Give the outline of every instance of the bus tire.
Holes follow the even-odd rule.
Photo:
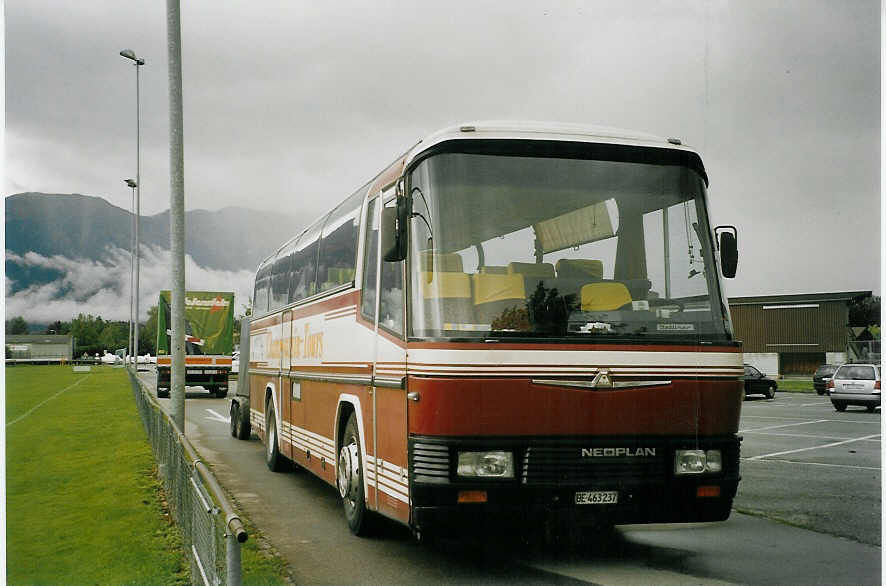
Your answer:
[[[342,438],[337,467],[337,484],[343,504],[344,514],[350,530],[355,535],[364,536],[370,532],[370,513],[367,509],[364,488],[363,462],[360,447],[360,440],[356,417],[352,412],[347,422]]]
[[[251,423],[249,417],[249,410],[245,407],[241,410],[240,405],[238,401],[232,401],[231,414],[231,428],[232,436],[240,440],[248,440],[251,436]]]
[[[277,424],[272,400],[267,402],[265,413],[265,419],[266,463],[269,469],[274,472],[284,472],[286,468],[284,457],[280,454],[279,448]]]

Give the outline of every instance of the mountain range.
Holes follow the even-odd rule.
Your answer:
[[[130,211],[113,205],[100,197],[76,194],[49,194],[28,192],[5,197],[5,244],[6,298],[33,286],[65,279],[65,267],[57,263],[23,262],[25,254],[32,253],[46,257],[63,257],[73,262],[118,263],[122,251],[129,260],[132,215]],[[273,252],[300,227],[292,216],[275,212],[260,211],[237,207],[228,207],[216,211],[194,210],[186,211],[186,254],[202,269],[235,273],[254,272],[261,260]],[[140,223],[140,241],[143,249],[169,251],[170,214],[168,210],[155,215],[142,216]],[[116,253],[117,261],[110,260]]]

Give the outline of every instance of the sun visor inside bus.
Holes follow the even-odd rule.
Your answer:
[[[617,229],[618,215],[614,198],[585,207],[577,209],[553,218],[536,223],[534,227],[537,240],[544,253],[553,252],[608,238],[614,235]]]

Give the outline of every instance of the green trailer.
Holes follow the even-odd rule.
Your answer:
[[[230,373],[232,366],[234,293],[228,292],[185,291],[185,386],[201,386],[218,397],[226,397],[228,390]],[[171,341],[171,291],[161,291],[158,306],[157,349],[157,397],[168,397],[170,392],[172,352]]]

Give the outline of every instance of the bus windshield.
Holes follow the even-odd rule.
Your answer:
[[[706,210],[705,183],[700,165],[688,165],[688,157],[660,157],[655,151],[674,154],[672,150],[621,146],[615,156],[605,145],[588,145],[588,152],[563,154],[551,148],[539,155],[537,146],[531,153],[444,152],[427,157],[414,167],[407,182],[411,203],[409,270],[409,336],[416,338],[503,338],[638,339],[726,340],[731,338],[727,312],[723,306]]]

